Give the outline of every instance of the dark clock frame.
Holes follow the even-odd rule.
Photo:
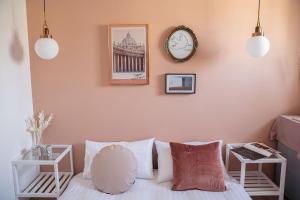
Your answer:
[[[186,26],[182,25],[178,26],[170,33],[170,34],[167,39],[165,43],[165,48],[167,52],[170,56],[175,62],[184,62],[190,59],[195,53],[198,46],[198,41],[196,36],[192,30]],[[187,32],[192,37],[193,41],[193,49],[190,54],[186,57],[181,59],[179,58],[177,58],[170,52],[169,47],[169,41],[171,37],[175,32],[180,31],[178,30],[182,30]]]

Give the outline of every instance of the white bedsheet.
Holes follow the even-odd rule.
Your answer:
[[[82,178],[82,174],[80,173],[72,178],[71,182],[66,190],[60,198],[60,200],[202,200],[200,199],[207,200],[252,200],[242,187],[238,184],[232,181],[226,181],[226,185],[227,191],[223,192],[209,192],[197,190],[181,191],[171,191],[172,182],[168,182],[157,184],[155,180],[136,179],[136,181],[129,191],[118,195],[112,195],[103,193],[96,190],[93,185],[91,180],[87,180]]]

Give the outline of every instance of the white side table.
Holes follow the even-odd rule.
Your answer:
[[[51,145],[52,149],[54,153],[51,157],[45,156],[41,157],[33,156],[32,151],[29,151],[24,155],[12,161],[13,176],[14,180],[15,193],[16,199],[23,197],[49,197],[58,199],[67,186],[74,173],[73,169],[72,146],[70,145]],[[38,167],[38,172],[36,176],[30,184],[22,190],[20,190],[19,178],[22,177],[21,171],[17,168],[24,165],[32,165]],[[59,163],[67,156],[69,156],[69,165],[70,171],[64,172],[60,172],[58,167]],[[41,172],[40,167],[44,165],[53,166],[53,172]]]
[[[284,198],[285,177],[286,173],[286,162],[287,164],[286,158],[277,153],[274,157],[269,158],[265,158],[257,160],[253,160],[247,159],[237,153],[230,151],[234,148],[240,147],[245,144],[239,143],[237,144],[226,144],[226,169],[231,177],[239,181],[241,185],[245,188],[246,192],[251,196],[278,196],[279,200],[283,200]],[[280,185],[278,186],[269,178],[262,172],[262,163],[276,163],[281,164],[281,168]],[[241,171],[229,171],[230,152],[240,161],[241,165]],[[246,164],[258,164],[258,171],[246,171]]]

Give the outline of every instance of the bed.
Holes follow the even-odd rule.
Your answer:
[[[211,200],[252,200],[249,196],[241,186],[233,180],[226,178],[226,185],[227,191],[223,192],[209,192],[197,190],[181,191],[171,191],[172,182],[156,183],[155,179],[151,180],[141,179],[136,179],[136,181],[129,191],[118,195],[113,195],[107,194],[100,192],[95,189],[91,180],[84,179],[81,173],[72,178],[71,182],[66,190],[59,199],[62,200],[196,200],[200,199]],[[153,174],[157,174],[156,172]]]

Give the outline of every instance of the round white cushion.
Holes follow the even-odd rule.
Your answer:
[[[135,158],[133,153],[128,149],[120,145],[113,145],[105,147],[99,151],[93,159],[91,167],[91,175],[94,186],[99,190],[105,193],[113,194],[117,194],[122,193],[128,190],[134,182],[135,180],[137,168],[137,162]]]

